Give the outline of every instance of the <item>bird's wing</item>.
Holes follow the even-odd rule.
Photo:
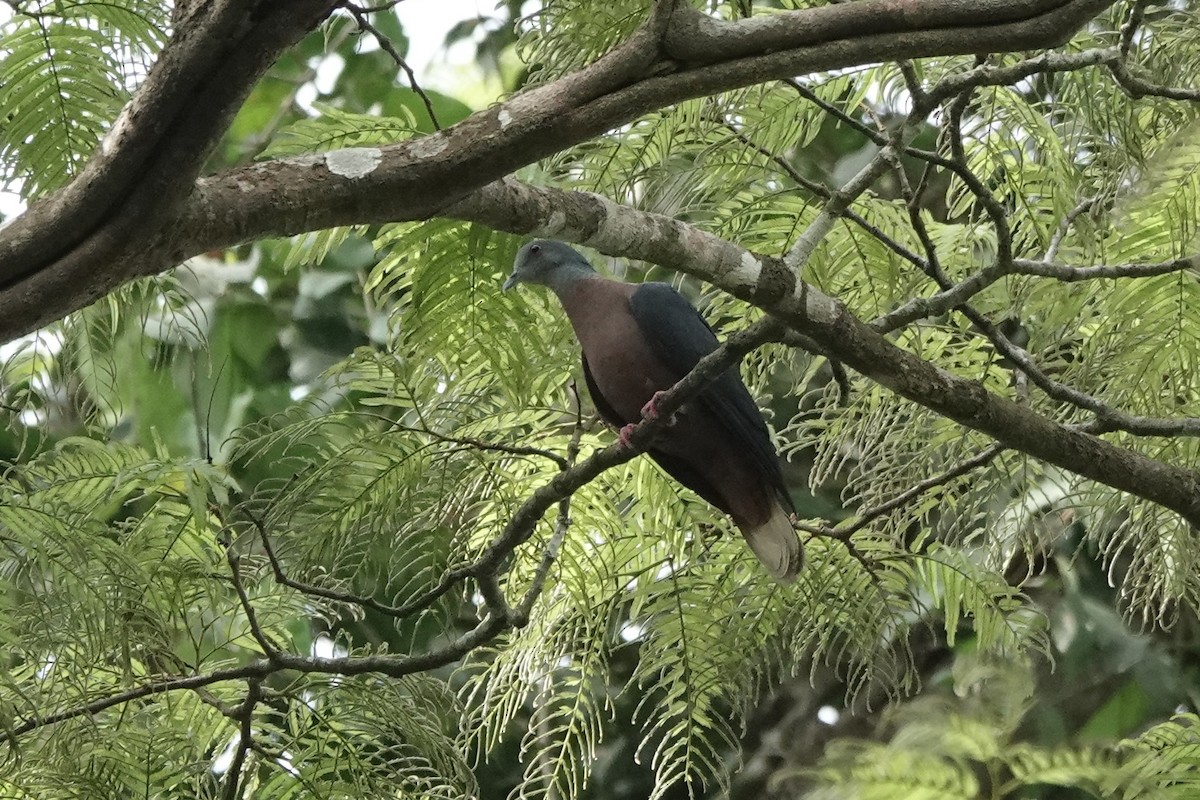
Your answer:
[[[631,313],[656,356],[681,379],[705,356],[718,347],[718,340],[712,330],[690,302],[666,283],[644,283],[630,297]],[[793,509],[784,486],[776,452],[758,406],[742,382],[735,366],[724,372],[698,398],[717,418],[741,447],[752,453],[764,476],[776,490],[788,510]]]

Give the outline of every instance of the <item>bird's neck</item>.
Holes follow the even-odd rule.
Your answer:
[[[610,280],[592,272],[585,277],[581,276],[556,293],[586,353],[593,336],[622,315],[628,313],[628,298],[637,285]]]
[[[575,286],[580,281],[601,278],[590,266],[569,264],[560,267],[551,274],[546,284],[556,295],[561,301],[565,302]]]

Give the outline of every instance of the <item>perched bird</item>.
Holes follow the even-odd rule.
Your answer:
[[[716,336],[693,306],[669,284],[660,283],[629,284],[601,277],[580,253],[558,241],[535,240],[521,247],[503,290],[521,283],[541,284],[554,291],[568,316],[582,348],[584,377],[596,408],[608,423],[620,429],[657,412],[653,404],[658,393],[670,388],[719,345]],[[755,555],[775,578],[791,582],[803,564],[803,551],[790,519],[794,509],[785,488],[777,456],[759,409],[734,368],[730,368],[675,414],[673,422],[654,439],[646,451],[666,472],[732,518]]]

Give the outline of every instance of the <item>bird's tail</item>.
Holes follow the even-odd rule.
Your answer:
[[[788,513],[776,501],[773,505],[772,514],[766,522],[754,528],[742,527],[741,530],[751,550],[773,576],[778,580],[789,583],[794,581],[804,562],[803,548],[792,524]]]

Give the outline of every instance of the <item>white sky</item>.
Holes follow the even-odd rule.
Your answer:
[[[419,82],[444,91],[452,87],[441,82],[438,73],[446,74],[440,67],[449,64],[465,64],[472,54],[469,44],[463,43],[448,53],[442,48],[446,33],[460,21],[480,16],[491,16],[497,7],[495,0],[406,0],[395,7],[409,40],[409,48],[406,59],[417,75]]]

